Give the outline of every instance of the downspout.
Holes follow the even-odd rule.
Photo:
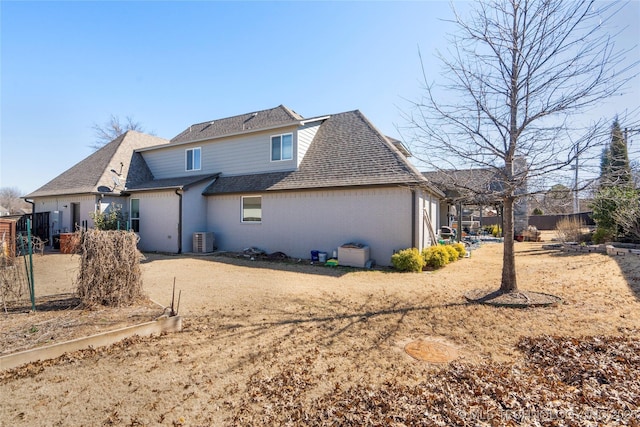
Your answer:
[[[182,214],[183,209],[182,204],[183,196],[183,192],[182,188],[174,190],[177,196],[178,194],[179,200],[179,207],[178,230],[178,254],[182,254],[182,218],[183,212]]]
[[[414,189],[412,189],[411,192],[411,222],[412,242],[411,247],[413,248],[417,247],[416,244],[416,193]]]
[[[457,221],[458,227],[457,238],[457,242],[461,242],[462,240],[462,235],[463,231],[462,222],[463,215],[462,210],[463,205],[461,201],[460,201],[458,205],[458,223]]]
[[[32,228],[31,233],[33,235],[35,235],[35,202],[30,200],[26,198],[24,198],[25,202],[26,202],[32,205],[31,216],[32,219],[31,224]]]

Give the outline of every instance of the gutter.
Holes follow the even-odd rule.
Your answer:
[[[300,121],[300,125],[304,126],[305,125],[308,123],[316,122],[319,121],[323,121],[328,119],[332,116],[328,115],[325,115],[327,116],[322,116],[313,118],[305,119]]]
[[[153,188],[151,187],[147,188],[133,189],[134,190],[128,189],[126,190],[121,193],[122,196],[129,197],[133,194],[138,193],[146,192],[161,191],[173,190],[176,191],[183,190],[185,186],[178,186],[174,185],[172,186],[157,187]]]

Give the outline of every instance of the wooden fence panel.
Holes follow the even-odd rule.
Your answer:
[[[15,257],[16,251],[15,245],[16,243],[16,221],[8,219],[0,219],[0,248],[3,257],[11,258]]]

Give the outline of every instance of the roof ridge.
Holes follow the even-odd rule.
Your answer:
[[[388,137],[378,130],[376,126],[371,123],[367,117],[358,109],[354,110],[354,111],[374,133],[376,133],[387,146],[391,151],[398,161],[407,167],[409,172],[416,178],[420,181],[422,181],[432,187],[431,183],[401,152],[390,140]]]
[[[128,135],[131,130],[128,130],[118,136],[95,152],[88,156],[85,160],[95,154],[102,150],[106,147],[114,144],[113,146],[109,147],[112,151],[108,157],[107,161],[105,163],[105,167],[101,174],[96,175],[96,179],[93,185],[97,185],[102,179],[106,174],[106,167],[114,158],[119,151],[120,147],[127,138]]]
[[[300,120],[304,119],[304,116],[301,115],[296,112],[283,104],[280,104],[277,108],[281,108],[285,110],[285,112],[291,116],[294,120]]]
[[[249,115],[262,113],[263,112],[275,110],[279,108],[283,108],[283,110],[295,120],[299,120],[299,118],[295,117],[295,112],[289,108],[281,104],[275,107],[252,111],[225,117],[221,117],[196,123],[192,123],[190,126],[194,126],[208,124],[212,122],[231,119]]]
[[[50,195],[103,192],[99,188],[104,186],[109,187],[111,168],[118,169],[117,164],[124,163],[124,169],[119,171],[123,176],[118,175],[120,179],[128,177],[128,171],[132,157],[132,153],[136,153],[134,146],[141,145],[159,144],[163,141],[168,142],[163,138],[137,131],[127,131],[112,140],[62,172],[48,182],[29,194],[28,197],[42,197]]]
[[[122,145],[129,139],[127,138],[132,138],[136,135],[151,136],[144,133],[129,129],[109,143],[110,144],[114,142],[119,139],[121,139],[114,148],[113,151],[105,164],[104,168],[101,174],[97,176],[96,181],[94,185],[97,186],[101,182],[107,178],[111,172],[111,169],[109,169],[109,164],[111,164],[118,154]]]

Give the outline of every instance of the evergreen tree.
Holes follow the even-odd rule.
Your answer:
[[[610,144],[603,149],[601,157],[600,170],[600,176],[599,183],[601,189],[610,186],[609,179],[611,175],[611,160],[610,162],[611,155]]]
[[[597,225],[594,241],[605,241],[609,239],[619,240],[637,238],[637,232],[640,220],[637,216],[640,211],[635,208],[638,204],[639,193],[634,186],[627,147],[627,143],[617,118],[612,125],[610,144],[603,151],[601,162],[600,187],[592,203],[593,217]]]
[[[627,143],[617,118],[616,118],[612,126],[611,139],[609,146],[603,150],[601,161],[601,171],[600,184],[601,188],[615,186],[628,186],[631,182],[631,170],[627,147]]]

